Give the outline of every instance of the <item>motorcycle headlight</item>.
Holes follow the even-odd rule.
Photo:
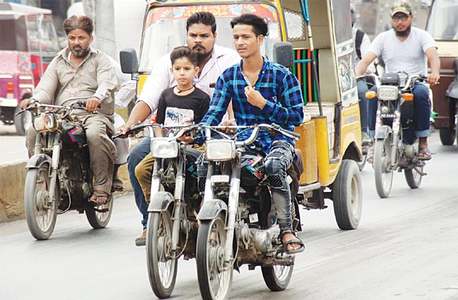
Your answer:
[[[178,153],[178,143],[174,140],[164,137],[156,137],[158,138],[153,138],[151,141],[151,154],[156,158],[173,158],[177,157]]]
[[[379,87],[377,91],[378,98],[379,100],[388,101],[392,101],[397,100],[399,95],[399,91],[397,86],[383,86],[383,85]]]
[[[36,131],[41,132],[49,131],[52,132],[57,130],[57,122],[53,114],[49,113],[43,113],[34,119],[34,127]]]
[[[210,140],[206,142],[206,156],[207,160],[212,161],[226,161],[235,158],[236,154],[235,142],[231,140],[220,140],[216,139],[214,140]]]

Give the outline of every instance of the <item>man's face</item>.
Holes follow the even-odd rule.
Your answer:
[[[412,21],[412,17],[411,15],[407,15],[403,13],[400,12],[395,14],[392,18],[392,26],[398,35],[402,35],[404,33],[409,33],[411,27]]]
[[[236,24],[233,29],[233,34],[234,46],[240,56],[245,59],[259,53],[264,38],[262,35],[256,36],[252,26],[243,24]]]
[[[216,33],[214,34],[211,29],[211,26],[198,23],[199,24],[194,24],[189,27],[187,33],[187,45],[193,52],[197,54],[199,62],[203,60],[209,56],[213,50],[214,45],[216,37]]]
[[[89,52],[89,48],[92,41],[93,40],[92,35],[90,35],[85,31],[81,29],[74,29],[67,35],[68,45],[69,48],[71,52],[75,57],[80,58],[84,58]]]

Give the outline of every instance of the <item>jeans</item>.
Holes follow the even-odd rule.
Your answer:
[[[366,81],[362,80],[358,80],[357,85],[359,102],[360,110],[360,114],[361,126],[362,132],[368,133],[370,137],[374,137],[376,120],[377,102],[376,100],[368,100],[365,94],[369,89]],[[376,88],[371,88],[372,90]]]
[[[137,206],[142,216],[142,220],[141,223],[144,229],[146,228],[148,219],[148,212],[147,210],[148,206],[144,195],[141,187],[136,177],[135,171],[136,167],[150,151],[150,137],[146,137],[132,149],[127,159],[128,165],[128,171],[130,180],[133,188],[135,200]]]
[[[425,137],[429,136],[431,108],[431,103],[429,97],[429,91],[428,87],[420,83],[416,83],[412,90],[414,96],[413,107],[409,107],[409,103],[404,103],[401,109],[401,121],[403,129],[403,143],[408,144],[413,144],[416,138]],[[377,107],[374,108],[369,105],[369,130],[375,130]],[[375,87],[370,90],[376,90]]]
[[[264,165],[266,174],[268,178],[272,196],[272,203],[275,208],[279,226],[281,231],[292,230],[291,203],[291,195],[290,186],[287,180],[288,176],[287,171],[292,164],[295,153],[292,145],[284,141],[275,141],[272,145],[270,151],[264,159]]]

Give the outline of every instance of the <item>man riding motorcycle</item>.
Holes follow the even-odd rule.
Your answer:
[[[186,24],[186,30],[187,34],[186,43],[198,57],[198,62],[199,72],[194,82],[196,86],[211,96],[213,92],[216,80],[221,73],[226,69],[239,61],[239,57],[235,51],[231,49],[216,45],[217,29],[215,17],[209,12],[200,11],[195,13],[188,18]],[[124,133],[135,124],[145,121],[150,114],[155,112],[158,106],[160,96],[163,90],[174,86],[177,84],[172,74],[170,58],[170,54],[165,54],[155,65],[150,75],[147,80],[138,100],[133,109],[125,126],[120,131]],[[147,203],[139,183],[136,175],[143,178],[151,177],[152,170],[143,168],[136,171],[136,167],[150,151],[150,139],[148,137],[144,139],[131,150],[128,157],[128,165],[129,177],[134,190],[135,201],[139,210],[142,215],[142,221],[143,229],[141,235],[135,239],[136,246],[144,246],[146,239],[146,226],[148,218]]]
[[[252,14],[245,14],[232,20],[234,46],[242,58],[241,62],[227,69],[218,79],[208,112],[201,123],[212,126],[220,123],[231,100],[237,125],[276,124],[285,129],[293,131],[303,120],[303,101],[300,86],[296,77],[287,69],[280,65],[271,62],[261,55],[260,47],[268,33],[268,26],[262,18]],[[280,237],[286,253],[293,254],[304,250],[304,243],[295,234],[292,228],[291,207],[291,192],[288,180],[287,171],[292,165],[295,153],[294,148],[294,141],[290,138],[280,135],[272,135],[265,131],[260,133],[256,145],[259,151],[265,155],[264,162],[265,171],[268,178],[278,222],[280,229]],[[240,139],[247,138],[246,134],[240,134]]]
[[[112,185],[114,161],[116,153],[115,145],[109,136],[114,131],[113,124],[114,101],[113,94],[118,86],[118,81],[112,64],[107,55],[90,47],[93,40],[93,21],[85,16],[72,16],[64,21],[64,29],[67,35],[68,47],[62,50],[51,62],[30,99],[23,100],[20,105],[25,109],[33,100],[44,104],[69,105],[78,101],[85,101],[85,108],[78,111],[76,115],[82,122],[85,130],[90,156],[90,165],[94,178],[94,191],[89,201],[97,205],[105,204],[110,199]],[[30,156],[33,155],[36,133],[34,129],[30,128],[27,133],[26,145]]]
[[[369,66],[377,57],[381,57],[385,63],[385,72],[390,73],[406,72],[410,75],[423,75],[427,74],[427,59],[431,67],[431,74],[428,75],[428,82],[432,85],[437,84],[440,78],[439,72],[440,68],[440,62],[434,41],[430,34],[423,30],[412,26],[413,15],[410,5],[406,3],[400,3],[393,6],[391,10],[392,25],[392,29],[378,35],[374,40],[368,52],[356,66],[356,75],[360,76],[364,74]],[[429,134],[431,106],[428,87],[418,82],[413,89],[415,110],[414,115],[415,132],[408,129],[404,135],[404,143],[413,145],[416,135],[419,139],[418,159],[423,160],[427,160],[431,159],[431,154],[428,148],[427,138]],[[375,130],[376,110],[370,110],[372,124],[369,124],[370,130]]]

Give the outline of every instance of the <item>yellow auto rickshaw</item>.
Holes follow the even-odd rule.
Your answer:
[[[326,209],[325,199],[332,200],[338,227],[344,230],[357,229],[361,217],[362,199],[361,181],[357,162],[362,161],[361,130],[356,82],[352,68],[353,46],[349,0],[279,0],[261,1],[157,0],[147,2],[144,20],[139,65],[133,49],[122,51],[124,70],[137,75],[138,81],[138,93],[142,90],[143,84],[158,58],[170,52],[175,47],[186,43],[186,18],[197,11],[210,11],[215,15],[218,31],[217,44],[233,48],[230,20],[243,13],[253,13],[261,16],[267,20],[269,25],[269,36],[265,38],[263,49],[265,56],[289,66],[301,83],[304,96],[305,122],[295,130],[302,135],[297,144],[297,149],[301,152],[304,169],[300,179],[299,195],[302,203],[307,209]],[[291,55],[285,55],[285,49],[291,51]],[[282,49],[277,54],[275,49]],[[280,47],[273,47],[283,43]]]

